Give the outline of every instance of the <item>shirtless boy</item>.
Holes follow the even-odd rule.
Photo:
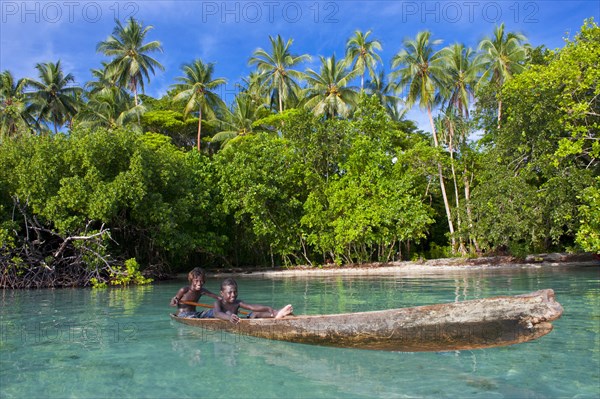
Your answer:
[[[181,317],[196,318],[202,318],[211,317],[212,309],[209,311],[197,312],[195,306],[184,303],[185,302],[197,302],[202,295],[206,295],[218,300],[222,299],[221,298],[203,287],[205,280],[205,273],[203,269],[197,267],[188,273],[189,286],[182,287],[171,300],[170,305],[178,307],[177,316]]]
[[[237,323],[241,320],[238,315],[239,308],[247,309],[251,311],[247,318],[282,318],[293,313],[293,308],[291,303],[278,310],[268,306],[252,304],[248,304],[242,301],[237,299],[238,289],[237,284],[233,278],[227,278],[222,282],[220,295],[222,299],[215,301],[213,312],[213,317],[225,320],[229,320],[233,323]]]

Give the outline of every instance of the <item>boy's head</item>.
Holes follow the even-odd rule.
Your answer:
[[[205,278],[205,273],[203,269],[199,267],[196,267],[188,273],[188,280],[191,282],[193,279],[198,278]]]
[[[204,270],[198,267],[197,267],[188,273],[188,280],[190,283],[192,289],[195,290],[201,290],[203,285],[205,281],[205,274]]]
[[[237,288],[237,282],[232,278],[226,278],[221,284],[221,290],[222,290],[226,287],[232,287]]]
[[[232,303],[237,299],[237,284],[235,280],[231,278],[226,278],[221,284],[221,293],[220,291],[221,296],[225,302]]]

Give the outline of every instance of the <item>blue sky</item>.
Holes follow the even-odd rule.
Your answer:
[[[586,18],[593,17],[597,23],[600,19],[600,0],[568,1],[476,1],[381,1],[375,0],[349,1],[285,0],[245,1],[221,0],[217,1],[155,0],[148,1],[86,0],[46,1],[0,0],[0,70],[10,70],[16,78],[37,77],[35,63],[62,61],[65,72],[72,72],[80,85],[90,79],[90,69],[99,68],[106,57],[96,52],[96,45],[112,33],[115,17],[124,20],[130,16],[154,28],[147,36],[148,40],[160,40],[164,53],[155,53],[154,57],[165,66],[165,71],[158,71],[146,88],[146,94],[161,97],[181,74],[181,66],[198,58],[215,64],[215,77],[225,77],[229,81],[220,94],[227,102],[234,98],[236,84],[252,70],[247,63],[254,50],[260,47],[269,49],[269,34],[294,39],[292,51],[297,54],[310,54],[313,60],[304,66],[319,70],[319,56],[343,56],[346,42],[355,30],[372,31],[372,37],[381,41],[383,49],[381,54],[385,70],[389,72],[391,59],[402,47],[402,41],[422,30],[430,30],[435,38],[443,40],[443,46],[459,41],[474,48],[483,37],[491,35],[496,24],[505,23],[507,29],[524,33],[533,46],[544,45],[551,49],[562,47],[566,37],[573,37]],[[408,115],[423,127],[427,126],[420,113],[413,111]]]

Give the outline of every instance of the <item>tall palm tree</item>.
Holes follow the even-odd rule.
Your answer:
[[[107,72],[108,62],[102,62],[103,68],[99,69],[91,69],[91,73],[94,80],[91,80],[85,83],[85,87],[88,92],[87,95],[95,95],[101,93],[106,93],[111,92],[113,88],[118,88],[119,92],[124,96],[128,96],[125,88],[117,86],[111,78]]]
[[[370,95],[376,96],[381,104],[383,105],[387,112],[393,120],[397,121],[401,120],[408,110],[404,107],[402,107],[403,102],[399,97],[394,94],[395,88],[395,84],[388,81],[384,71],[381,71],[374,76],[372,80],[368,80],[366,86],[367,87],[366,92]]]
[[[132,99],[127,93],[123,93],[117,86],[112,88],[100,91],[95,94],[91,95],[89,100],[82,108],[75,118],[75,123],[80,126],[87,127],[105,127],[111,129],[124,126],[132,122],[135,123],[147,109],[142,105],[135,105]],[[139,128],[139,124],[135,127]]]
[[[20,129],[26,129],[32,120],[27,111],[26,101],[24,92],[26,85],[26,79],[20,79],[16,82],[11,72],[8,70],[0,73],[0,138],[6,137],[15,136]]]
[[[271,90],[276,92],[278,104],[279,112],[283,112],[283,106],[288,97],[294,94],[294,88],[298,86],[297,82],[293,79],[303,79],[302,72],[292,69],[295,66],[304,61],[310,60],[310,56],[305,54],[298,56],[291,54],[290,49],[293,41],[289,38],[286,43],[278,34],[276,38],[269,36],[271,44],[271,54],[261,48],[254,51],[253,56],[249,59],[249,64],[257,66],[258,71],[265,74],[263,83],[267,85]]]
[[[480,82],[488,81],[494,84],[499,88],[516,73],[522,71],[528,55],[527,47],[524,43],[527,37],[519,33],[511,32],[506,33],[504,23],[494,29],[494,33],[492,38],[488,37],[484,38],[479,44],[478,48],[479,52],[478,58],[478,62],[482,64],[484,71],[480,78]],[[502,112],[502,99],[498,96],[498,113],[497,118],[498,124],[498,128],[500,128]]]
[[[319,73],[311,69],[306,70],[306,78],[308,85],[305,107],[309,109],[317,116],[324,115],[328,117],[333,117],[340,116],[345,117],[349,115],[352,108],[356,103],[357,98],[357,94],[356,90],[348,85],[351,80],[356,76],[356,70],[348,71],[347,64],[344,60],[337,61],[334,54],[331,58],[320,57],[321,63],[321,68]]]
[[[460,209],[460,201],[457,178],[455,168],[455,151],[465,147],[468,133],[469,104],[474,95],[474,91],[478,80],[478,74],[481,68],[479,64],[474,60],[475,54],[473,50],[461,44],[454,44],[441,50],[441,56],[445,70],[446,85],[443,94],[447,102],[445,113],[439,120],[440,132],[446,133],[442,139],[449,150],[455,194],[456,210]],[[471,218],[469,182],[465,181],[465,195],[466,211],[470,228],[472,225]],[[460,212],[456,212],[457,229],[461,231],[461,221]],[[466,250],[462,237],[459,244],[461,253],[465,254]],[[478,247],[477,241],[473,238],[474,245]],[[465,164],[465,177],[467,173]]]
[[[79,101],[78,97],[82,92],[81,88],[72,86],[75,80],[71,73],[64,75],[60,61],[53,63],[39,63],[35,66],[39,73],[40,82],[32,79],[26,79],[27,88],[33,89],[33,92],[29,93],[32,113],[37,116],[37,124],[41,121],[54,123],[54,132],[58,133],[58,127],[62,126],[73,118],[77,111]]]
[[[138,106],[138,85],[144,92],[144,77],[149,83],[149,77],[150,73],[155,74],[155,67],[164,71],[164,67],[156,60],[147,54],[156,51],[162,52],[161,42],[155,41],[144,43],[147,33],[154,27],[150,26],[144,27],[131,16],[127,23],[124,27],[120,21],[116,20],[116,25],[111,36],[106,41],[100,42],[97,46],[97,51],[105,54],[106,56],[113,57],[112,61],[106,66],[106,72],[109,77],[121,87],[126,87],[133,92],[135,105]]]
[[[358,72],[361,76],[361,92],[364,88],[364,76],[367,71],[372,78],[375,79],[375,70],[377,62],[381,62],[381,58],[376,52],[376,50],[382,51],[381,43],[377,40],[367,40],[371,33],[371,31],[367,31],[364,35],[361,31],[357,30],[351,38],[349,38],[346,44],[346,60],[349,64],[353,64],[353,68],[358,70]]]
[[[236,137],[246,135],[252,133],[253,129],[253,123],[257,120],[267,115],[269,111],[264,104],[256,104],[252,97],[249,93],[243,92],[236,96],[232,105],[231,109],[226,112],[224,120],[220,121],[225,125],[225,129],[219,132],[213,136],[212,141],[222,143],[224,148],[229,141]]]
[[[418,33],[414,40],[408,39],[404,40],[404,49],[400,50],[392,59],[392,68],[399,68],[391,74],[399,77],[398,89],[408,88],[406,103],[409,108],[418,101],[420,107],[427,109],[435,147],[440,147],[432,114],[432,109],[438,93],[444,86],[444,67],[440,52],[435,51],[434,46],[441,44],[440,40],[431,40],[431,32],[423,31]],[[438,161],[438,174],[451,237],[453,250],[455,250],[454,228],[451,211],[446,191],[441,163]]]
[[[201,134],[203,114],[209,118],[214,119],[217,111],[227,108],[224,103],[214,90],[226,83],[226,78],[213,78],[214,64],[210,63],[206,64],[198,59],[192,63],[183,66],[184,76],[176,78],[180,83],[172,85],[177,93],[172,101],[180,101],[182,100],[186,102],[184,113],[186,115],[197,110],[198,114],[198,123],[197,146],[199,152],[201,148]]]
[[[266,76],[265,74],[258,71],[253,71],[246,77],[242,78],[242,83],[236,83],[236,87],[245,95],[250,97],[255,106],[264,105],[270,108],[270,104],[274,101],[268,90],[265,89],[264,83]]]
[[[447,101],[447,109],[456,115],[468,118],[469,114],[469,104],[474,95],[474,91],[478,80],[478,74],[481,69],[480,64],[474,61],[475,54],[473,50],[457,43],[445,48],[441,50],[440,55],[445,69],[444,78],[446,80],[443,91]]]

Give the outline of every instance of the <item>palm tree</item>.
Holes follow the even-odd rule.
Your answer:
[[[272,104],[274,99],[266,89],[264,83],[266,75],[263,73],[257,71],[253,71],[246,77],[242,78],[242,83],[236,83],[236,87],[245,95],[249,96],[255,106],[264,105],[268,107]]]
[[[320,57],[321,61],[321,69],[319,73],[311,69],[306,70],[306,78],[308,85],[305,107],[309,109],[317,116],[324,115],[328,117],[333,117],[340,116],[345,117],[349,115],[351,109],[356,103],[357,97],[357,93],[355,89],[348,86],[349,82],[356,76],[356,70],[348,71],[347,64],[345,60],[337,61],[334,54],[331,58]]]
[[[524,67],[522,62],[526,61],[528,55],[527,46],[522,44],[527,40],[525,36],[519,33],[510,32],[505,34],[505,25],[502,24],[494,29],[494,34],[492,38],[486,37],[479,44],[478,49],[480,53],[478,57],[478,62],[482,64],[484,71],[480,78],[480,82],[488,81],[495,85],[499,88],[516,73],[522,71]],[[498,113],[497,118],[498,124],[498,128],[500,128],[502,112],[502,100],[498,95]]]
[[[58,131],[58,127],[63,125],[74,117],[77,111],[79,99],[78,97],[82,92],[81,88],[70,86],[75,81],[74,76],[70,73],[65,76],[60,61],[56,63],[39,63],[35,66],[39,73],[40,82],[30,79],[26,79],[27,88],[33,88],[33,92],[29,93],[32,113],[38,117],[36,123],[43,121],[53,123],[55,135]]]
[[[294,88],[298,86],[297,82],[293,79],[302,79],[304,74],[291,68],[304,61],[310,60],[310,56],[305,54],[298,56],[291,54],[290,49],[293,40],[289,39],[285,43],[279,34],[276,38],[269,36],[271,44],[271,54],[261,48],[254,51],[253,56],[249,59],[249,64],[257,66],[258,71],[265,74],[263,84],[268,85],[270,91],[274,91],[277,97],[279,108],[279,112],[283,112],[283,104],[289,97],[294,95]]]
[[[380,71],[377,75],[374,76],[372,80],[368,80],[366,85],[367,87],[367,93],[377,97],[379,101],[384,107],[392,119],[392,120],[397,121],[401,120],[408,110],[404,107],[401,108],[403,101],[397,96],[392,93],[395,91],[395,84],[388,82],[384,71]]]
[[[227,127],[213,136],[212,141],[222,143],[224,148],[229,141],[239,136],[243,136],[252,133],[253,129],[253,123],[260,118],[265,116],[269,112],[264,104],[257,105],[250,94],[243,92],[236,96],[232,105],[232,109],[227,111],[223,123]]]
[[[446,133],[444,142],[449,150],[455,194],[456,210],[460,209],[460,204],[455,166],[455,151],[460,148],[465,148],[468,133],[469,103],[474,94],[474,89],[477,83],[480,66],[474,59],[474,52],[471,48],[467,48],[462,44],[455,44],[441,50],[441,55],[445,69],[446,86],[444,92],[447,102],[445,113],[439,120],[440,131]],[[465,195],[466,209],[470,228],[472,225],[471,218],[469,182],[465,181]],[[461,231],[461,223],[460,212],[457,212],[456,218],[458,230]],[[467,253],[461,237],[460,244],[460,249],[463,254]],[[474,246],[478,247],[477,241],[473,239]],[[465,164],[465,177],[467,173]]]
[[[158,51],[162,52],[161,42],[155,41],[144,43],[147,33],[154,27],[150,26],[144,27],[130,16],[126,26],[123,26],[120,21],[116,20],[116,25],[111,36],[106,41],[100,42],[97,46],[97,51],[103,53],[107,56],[114,57],[106,67],[107,76],[115,82],[119,87],[126,87],[133,92],[135,105],[138,106],[138,85],[144,92],[144,76],[149,83],[149,73],[154,74],[156,68],[164,71],[164,67],[156,60],[148,55],[147,53]]]
[[[111,78],[107,72],[108,62],[102,62],[103,68],[99,69],[91,69],[92,77],[96,80],[91,80],[85,83],[85,87],[88,92],[87,95],[95,95],[100,93],[104,93],[111,92],[113,88],[118,88],[122,95],[126,96],[128,95],[126,91],[123,87],[118,87],[115,83]]]
[[[111,129],[124,126],[131,122],[135,123],[147,109],[141,104],[136,106],[129,95],[122,92],[118,87],[113,87],[89,96],[89,100],[76,116],[75,123],[83,127],[105,127]]]
[[[172,99],[175,102],[183,100],[186,104],[184,111],[184,116],[197,110],[198,114],[198,123],[197,146],[199,152],[201,148],[201,133],[203,113],[209,118],[215,119],[215,111],[227,108],[224,103],[214,90],[226,83],[226,79],[222,78],[213,78],[214,67],[213,63],[204,64],[199,58],[192,63],[183,66],[184,76],[176,78],[180,83],[176,84],[172,86],[178,94]]]
[[[404,39],[404,48],[395,55],[392,60],[392,68],[400,68],[392,72],[392,76],[399,76],[398,89],[408,88],[406,103],[409,108],[418,101],[421,108],[426,108],[431,126],[435,148],[440,147],[432,114],[432,108],[436,99],[436,95],[444,86],[444,67],[440,52],[434,51],[434,46],[441,44],[440,40],[431,40],[431,32],[423,31],[418,33],[414,40]],[[441,162],[438,162],[438,174],[451,237],[453,250],[455,249],[454,229],[450,207],[446,192]]]
[[[24,90],[26,86],[26,79],[20,79],[16,82],[10,71],[5,71],[0,74],[0,138],[6,137],[15,136],[20,129],[25,130],[31,121],[31,118],[27,111]]]
[[[462,44],[454,44],[441,50],[440,54],[445,70],[444,78],[446,81],[444,87],[444,94],[447,100],[447,109],[453,113],[459,116],[469,117],[469,104],[474,95],[474,90],[477,83],[480,66],[474,59],[475,53],[471,48],[467,48]]]
[[[372,34],[370,30],[363,34],[361,31],[357,30],[353,36],[349,38],[346,44],[346,61],[350,64],[354,64],[352,68],[356,69],[361,76],[361,92],[364,88],[364,75],[367,70],[373,79],[375,78],[375,69],[377,62],[381,62],[381,58],[376,52],[376,50],[382,51],[381,43],[377,40],[368,41],[368,37]]]

